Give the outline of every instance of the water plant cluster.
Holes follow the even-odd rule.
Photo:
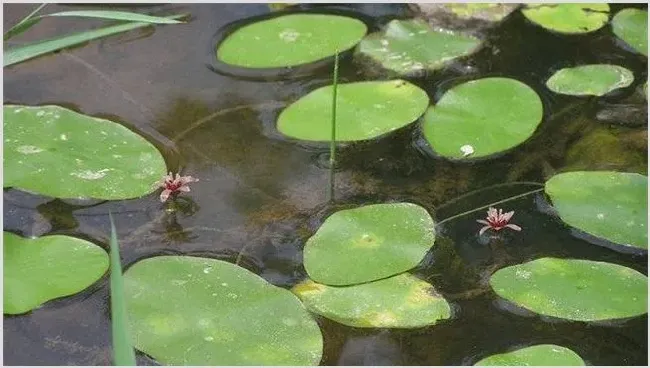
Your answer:
[[[527,230],[509,221],[518,215],[507,211],[509,197],[497,203],[490,203],[441,220],[433,209],[409,202],[376,203],[341,209],[329,214],[303,245],[303,264],[308,277],[290,288],[278,287],[243,267],[223,260],[183,255],[157,256],[138,260],[122,273],[114,231],[110,254],[96,244],[74,236],[50,235],[32,239],[4,231],[4,315],[24,314],[54,299],[77,294],[100,280],[112,265],[111,286],[123,304],[112,304],[122,323],[113,326],[121,334],[114,347],[128,355],[129,345],[166,365],[318,365],[322,358],[324,343],[318,317],[356,328],[412,329],[434,326],[454,317],[454,308],[434,283],[419,278],[412,272],[438,244],[440,225],[461,217],[478,218],[476,237],[496,248],[507,230],[515,237]],[[523,144],[538,132],[545,119],[544,103],[533,87],[515,78],[493,76],[466,81],[452,86],[436,100],[408,79],[444,68],[450,63],[480,50],[484,42],[479,35],[457,30],[437,29],[421,19],[392,19],[374,33],[358,18],[324,12],[283,10],[252,22],[237,25],[214,44],[216,63],[247,71],[298,70],[314,62],[334,67],[332,84],[316,88],[284,107],[277,116],[276,131],[296,143],[331,143],[330,168],[334,176],[336,145],[354,142],[370,142],[414,123],[430,154],[461,164],[480,165]],[[3,109],[4,145],[4,187],[55,198],[134,199],[156,193],[164,203],[160,211],[172,211],[176,196],[185,194],[197,179],[171,172],[161,152],[143,136],[117,123],[53,105],[33,106],[6,104]],[[647,313],[647,276],[623,265],[597,260],[542,257],[518,264],[501,265],[486,277],[490,289],[505,302],[541,316],[562,320],[604,323],[638,317]],[[632,172],[575,170],[557,173],[526,195],[543,193],[551,211],[578,235],[587,233],[596,246],[605,244],[618,252],[647,254],[647,176]],[[531,22],[553,33],[575,35],[610,27],[624,50],[647,55],[647,11],[627,8],[610,17],[608,4],[529,4],[518,10]],[[631,85],[635,79],[633,72],[616,64],[589,64],[560,68],[543,82],[551,93],[596,98]],[[471,362],[476,365],[584,365],[589,358],[557,344],[521,346]],[[379,68],[389,79],[338,83],[339,54],[352,57],[360,68]],[[36,56],[10,56],[13,64]],[[462,11],[486,10],[479,5]],[[488,219],[479,219],[487,209]]]

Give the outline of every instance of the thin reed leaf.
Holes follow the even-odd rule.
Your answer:
[[[333,88],[332,97],[331,120],[330,153],[330,185],[329,200],[334,201],[335,175],[336,146],[336,116],[337,98],[338,76],[339,60],[339,56],[338,51],[335,55],[334,69],[333,74]]]
[[[184,22],[164,17],[160,17],[130,12],[95,10],[82,10],[78,11],[68,11],[49,14],[40,17],[76,17],[97,18],[109,20],[117,20],[158,24],[176,24]]]
[[[40,17],[33,17],[37,12],[43,9],[47,4],[43,3],[34,10],[6,32],[5,32],[3,36],[3,40],[6,40],[19,34],[24,32],[39,21]]]
[[[18,63],[44,54],[62,49],[89,41],[127,31],[151,25],[152,23],[136,22],[134,23],[120,24],[89,31],[86,31],[48,40],[36,42],[31,44],[10,48],[4,52],[4,67]],[[186,16],[186,14],[180,14],[168,17],[170,19],[178,19]]]
[[[136,366],[135,354],[132,346],[128,329],[128,316],[126,310],[124,295],[124,285],[119,250],[119,245],[115,228],[111,213],[109,212],[111,227],[110,252],[111,265],[110,270],[111,315],[112,323],[113,359],[113,364],[117,366]]]

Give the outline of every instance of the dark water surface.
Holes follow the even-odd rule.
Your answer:
[[[269,12],[265,4],[168,4],[142,7],[142,11],[188,12],[193,15],[190,23],[137,30],[4,69],[4,102],[32,105],[60,104],[81,112],[118,121],[149,138],[163,151],[170,168],[199,178],[182,209],[173,214],[165,212],[156,193],[137,199],[112,202],[57,200],[4,189],[4,230],[27,236],[63,234],[83,237],[106,247],[109,232],[108,211],[114,213],[125,268],[140,259],[163,254],[187,254],[235,261],[279,287],[290,288],[306,276],[302,263],[302,246],[328,215],[337,209],[371,203],[406,201],[423,205],[437,220],[535,188],[521,183],[485,190],[450,203],[455,198],[479,189],[509,182],[540,181],[568,167],[647,173],[647,107],[638,89],[647,79],[647,58],[627,50],[613,37],[610,25],[584,36],[560,36],[528,23],[518,11],[485,35],[486,45],[474,55],[412,82],[426,90],[434,101],[457,83],[488,76],[506,76],[521,80],[534,89],[544,101],[545,119],[535,135],[521,146],[497,158],[471,163],[455,163],[437,157],[423,144],[417,123],[370,142],[343,145],[340,149],[335,204],[328,204],[327,147],[288,140],[274,130],[275,119],[283,107],[309,92],[330,82],[330,65],[306,78],[280,81],[246,80],[216,73],[208,68],[211,38],[224,24]],[[523,227],[523,232],[507,234],[502,241],[507,257],[495,255],[477,234],[483,211],[445,223],[439,230],[436,244],[414,273],[433,284],[454,306],[454,318],[430,327],[406,330],[351,328],[317,316],[325,338],[323,365],[468,365],[488,355],[531,344],[551,343],[569,347],[593,365],[648,365],[647,315],[609,324],[548,320],[505,304],[485,285],[491,266],[500,262],[510,265],[546,256],[600,260],[621,264],[647,274],[647,255],[625,254],[578,239],[555,216],[544,212],[544,197],[531,195],[503,206],[516,211],[513,222]],[[4,365],[111,365],[108,277],[75,296],[52,301],[26,315],[4,317]],[[597,100],[555,95],[546,90],[543,82],[558,69],[582,63],[615,63],[633,71],[636,79],[633,85]],[[100,20],[47,19],[11,42],[20,43],[82,30],[101,24]],[[399,4],[359,4],[343,8],[364,13],[376,28],[395,17],[408,17],[408,8]],[[342,82],[387,77],[367,74],[349,56],[341,64]],[[4,28],[14,24],[35,6],[24,4],[4,5]],[[616,136],[617,146],[579,143],[595,134]],[[623,112],[618,124],[595,119],[598,112]],[[642,113],[641,123],[624,114],[633,110]],[[151,359],[139,353],[139,364],[156,364]],[[48,5],[49,12],[72,7]],[[612,5],[612,15],[624,6]]]

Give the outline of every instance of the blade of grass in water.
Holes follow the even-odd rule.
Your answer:
[[[331,116],[332,116],[331,128],[330,145],[330,185],[329,200],[332,201],[334,200],[334,188],[335,184],[334,180],[336,152],[336,117],[337,97],[338,75],[339,60],[339,56],[338,51],[335,55],[334,69],[333,74],[333,84]]]
[[[151,25],[152,23],[136,22],[134,23],[120,24],[94,30],[82,32],[54,39],[36,42],[31,44],[10,48],[4,52],[4,67],[17,63],[48,53],[89,41],[119,33]],[[167,17],[169,19],[177,19],[187,16],[185,14],[178,15]]]
[[[33,11],[12,27],[3,35],[3,40],[6,40],[21,33],[22,33],[38,22],[39,18],[33,16],[40,10],[48,4],[44,3],[39,6]]]
[[[113,349],[113,364],[117,366],[136,366],[135,354],[130,341],[130,335],[128,329],[128,325],[125,301],[124,302],[123,280],[118,241],[112,217],[109,211],[111,227],[110,252],[111,265],[110,282],[111,304],[112,333]]]

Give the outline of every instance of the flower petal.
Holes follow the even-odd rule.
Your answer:
[[[516,225],[512,224],[508,224],[504,226],[507,227],[513,230],[517,231],[521,231],[522,229],[522,228]]]
[[[504,214],[503,213],[502,219],[504,222],[508,222],[512,217],[514,215],[514,211],[511,211]]]
[[[185,185],[184,185],[177,189],[180,191],[183,192],[189,192],[190,190],[189,186]]]
[[[479,223],[490,226],[490,223],[484,220],[475,220]]]
[[[166,189],[161,192],[160,197],[161,202],[166,202],[170,195],[171,195],[172,191],[168,189]]]
[[[479,235],[481,235],[487,230],[491,228],[490,226],[485,226],[481,228],[479,232]]]

